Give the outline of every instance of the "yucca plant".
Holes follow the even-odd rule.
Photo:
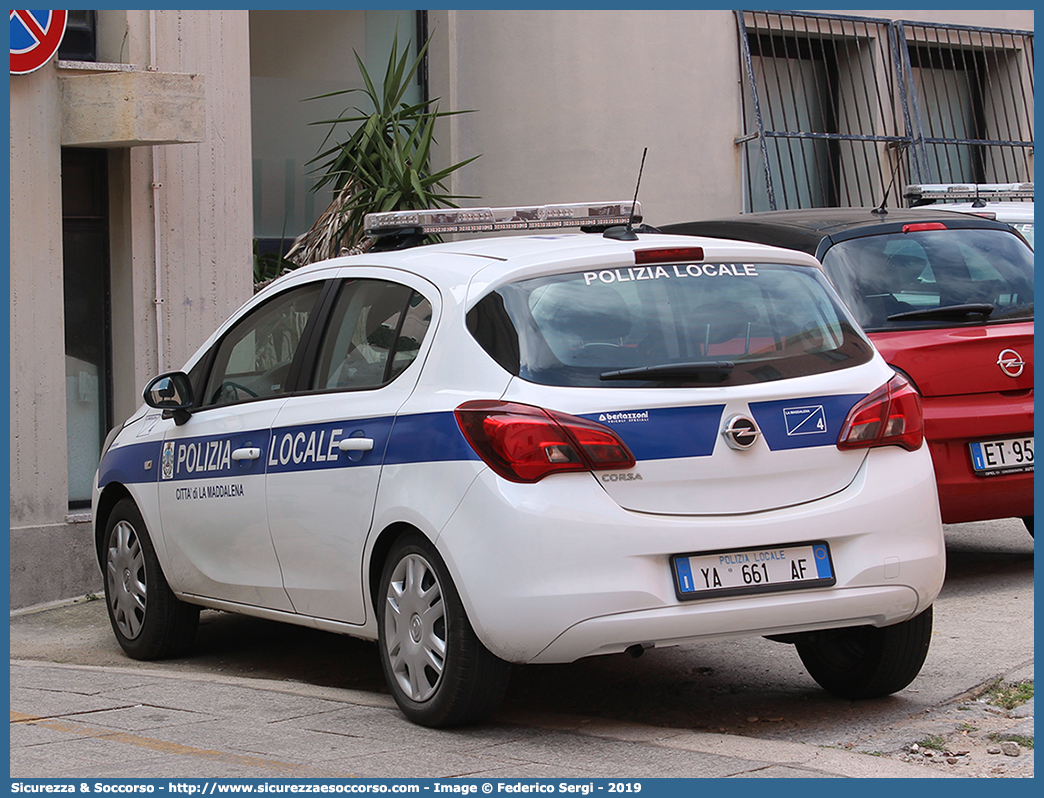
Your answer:
[[[287,262],[280,253],[260,253],[259,243],[255,238],[253,246],[253,273],[255,285],[270,282],[295,265]]]
[[[429,163],[434,137],[434,129],[437,118],[469,111],[439,111],[437,105],[438,98],[414,104],[404,102],[403,97],[414,80],[431,40],[426,41],[411,64],[408,45],[400,55],[395,34],[383,83],[378,91],[359,55],[355,56],[365,87],[348,89],[321,95],[327,97],[363,92],[373,106],[372,113],[353,105],[342,117],[311,123],[331,126],[322,147],[326,146],[340,126],[354,126],[353,131],[345,141],[323,150],[310,162],[321,175],[312,190],[329,185],[334,191],[334,200],[309,231],[298,237],[286,257],[300,265],[335,256],[343,252],[365,250],[373,243],[365,239],[364,218],[368,213],[436,207],[457,207],[454,200],[472,197],[449,194],[444,182],[447,177],[479,156],[472,157],[436,172],[431,171]]]

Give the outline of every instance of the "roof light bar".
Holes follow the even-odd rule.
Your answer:
[[[1020,183],[947,184],[915,184],[907,185],[904,196],[911,200],[942,200],[965,201],[979,199],[990,201],[997,201],[1009,199],[1034,199],[1034,182]]]
[[[624,201],[556,204],[494,208],[444,208],[367,214],[364,221],[366,236],[377,237],[405,233],[428,234],[492,232],[496,231],[591,227],[603,227],[641,221],[642,215],[640,202]]]

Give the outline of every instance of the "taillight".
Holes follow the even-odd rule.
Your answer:
[[[696,263],[704,261],[704,251],[702,247],[673,247],[669,248],[660,248],[635,250],[634,255],[636,265],[679,262]]]
[[[612,430],[589,420],[528,405],[500,401],[481,400],[467,402],[458,407],[455,412],[459,427],[469,443],[482,460],[501,476],[513,482],[535,482],[553,473],[593,470],[627,469],[635,465],[634,455]]]
[[[904,224],[902,228],[902,233],[939,230],[943,230],[947,229],[946,225],[941,222],[923,222],[921,223],[914,223]]]
[[[888,382],[862,400],[849,412],[838,439],[838,448],[844,450],[897,445],[913,452],[923,444],[923,416],[921,398],[915,388],[902,376],[897,374]]]

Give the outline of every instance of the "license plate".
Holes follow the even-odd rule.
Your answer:
[[[999,474],[1034,471],[1034,463],[1033,436],[1021,438],[975,442],[969,444],[974,472],[981,476],[994,476]]]
[[[836,583],[828,544],[823,541],[772,548],[755,548],[675,555],[671,559],[677,597],[682,600],[831,586]]]

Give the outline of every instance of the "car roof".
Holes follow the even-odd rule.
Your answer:
[[[621,253],[628,253],[641,249],[659,248],[667,246],[695,247],[703,246],[708,260],[724,257],[745,259],[782,257],[791,262],[793,254],[761,243],[744,240],[724,241],[719,237],[708,237],[704,240],[695,240],[690,236],[665,236],[661,234],[642,233],[633,240],[620,240],[593,233],[553,233],[544,235],[481,237],[418,248],[413,251],[435,254],[454,254],[484,257],[506,262],[515,262],[539,258],[552,262],[558,259],[571,259],[576,256]]]
[[[402,270],[425,278],[445,290],[469,285],[472,298],[480,285],[482,294],[502,284],[541,275],[620,265],[621,255],[633,262],[634,250],[670,247],[703,247],[703,262],[780,263],[819,268],[818,262],[793,248],[783,249],[745,240],[723,240],[719,237],[668,236],[657,233],[641,233],[634,241],[622,241],[591,233],[553,233],[541,235],[480,237],[402,249],[338,257],[304,266],[275,281],[265,292],[328,272],[332,276],[343,267],[381,267]]]
[[[715,219],[659,225],[661,231],[668,234],[697,235],[755,241],[779,247],[796,249],[820,257],[829,245],[847,239],[902,231],[904,224],[944,221],[948,228],[992,228],[1007,231],[1007,226],[983,217],[933,208],[922,207],[910,209],[894,209],[880,214],[869,208],[818,208],[771,211],[743,214]]]

